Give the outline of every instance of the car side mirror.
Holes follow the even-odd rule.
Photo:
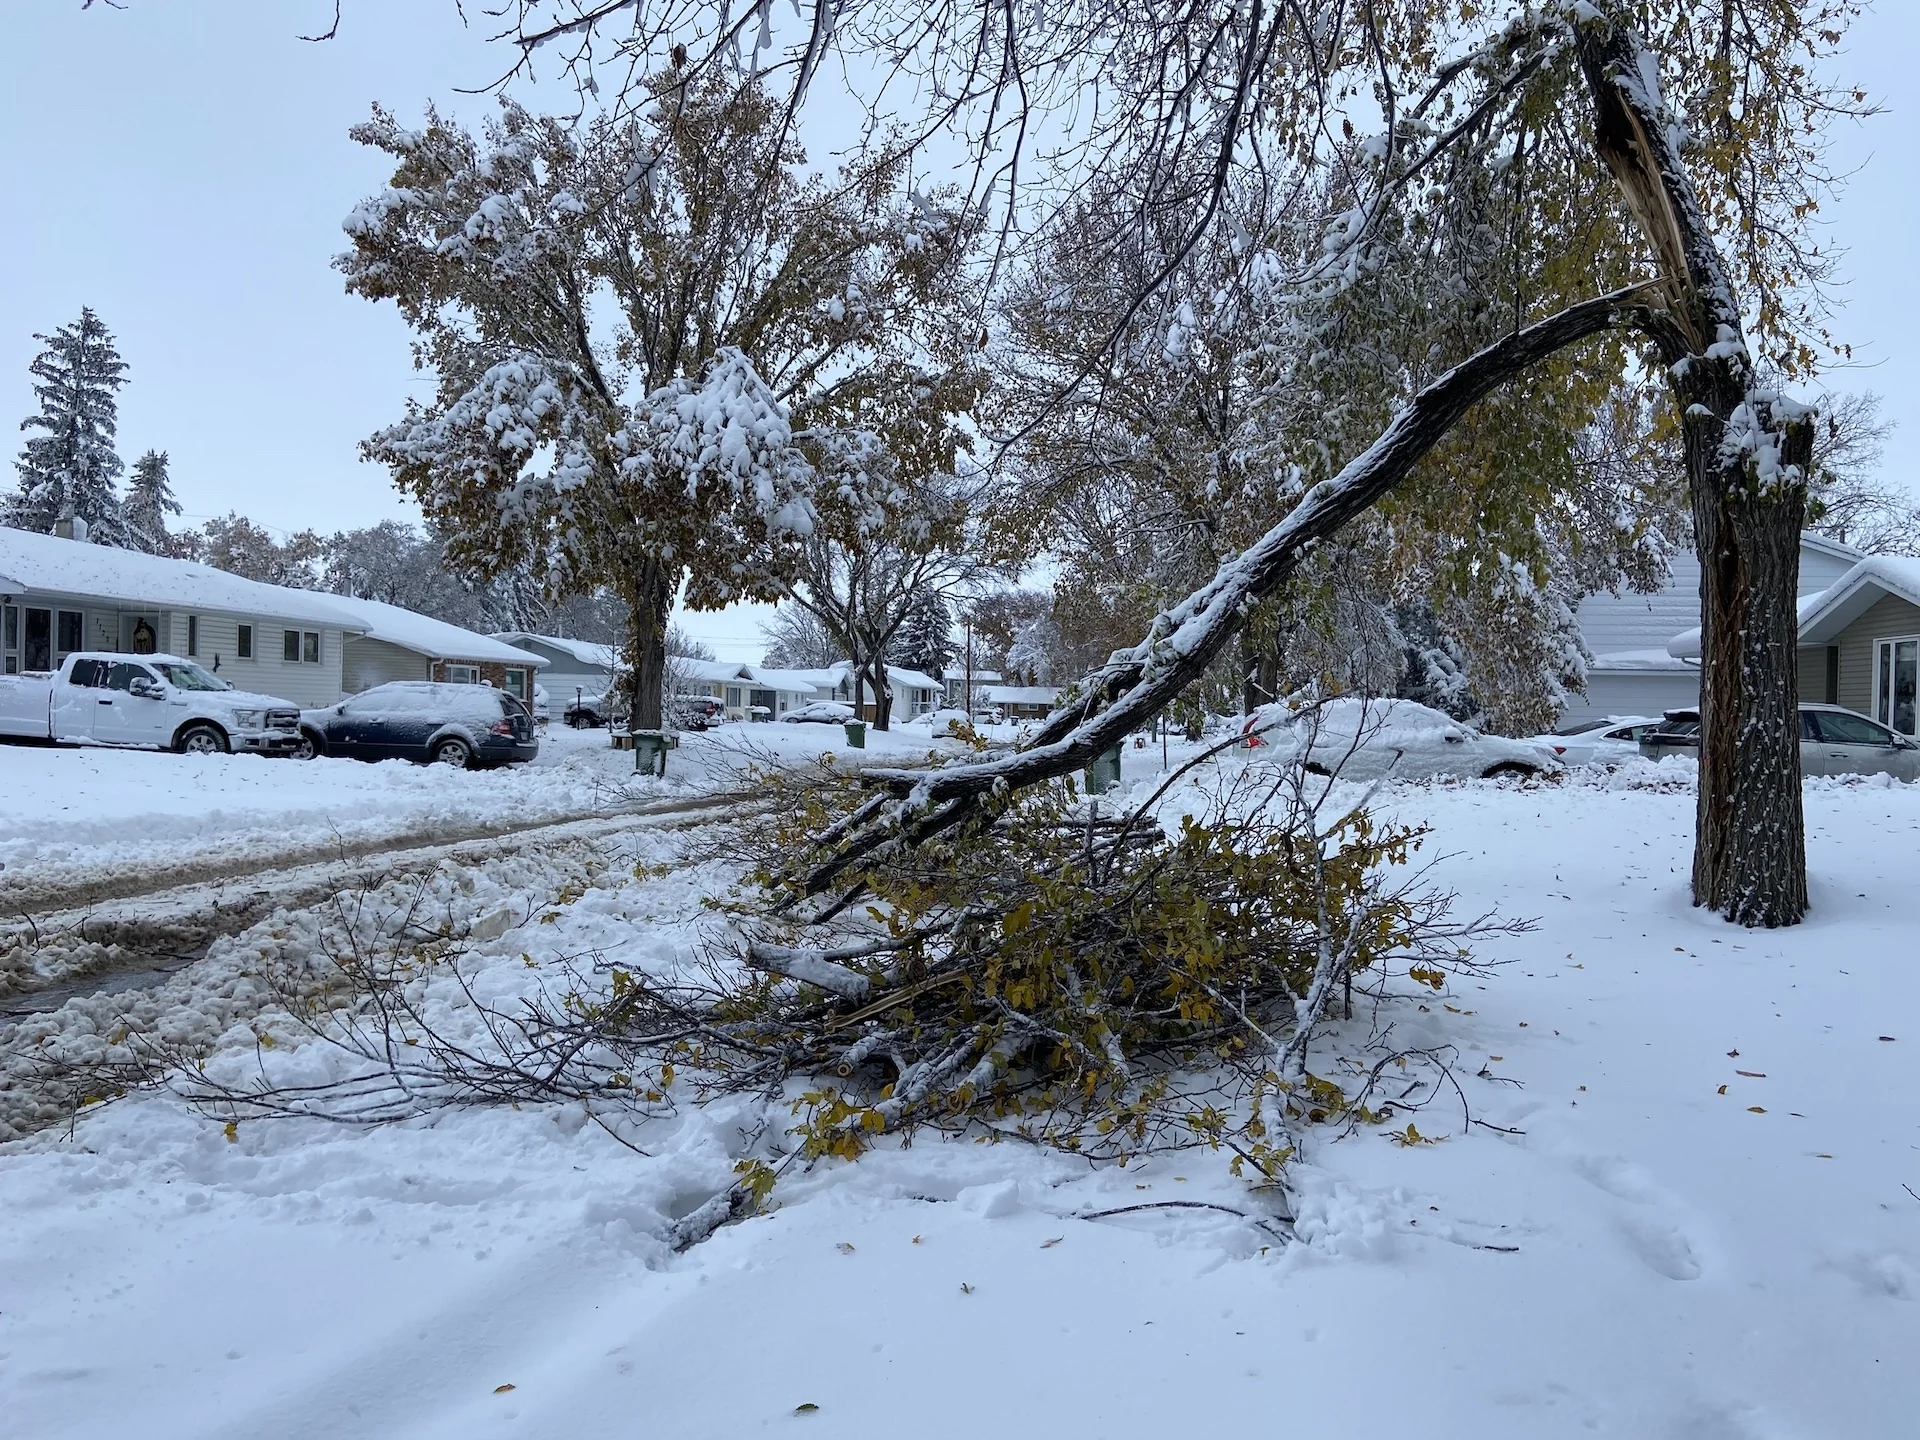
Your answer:
[[[158,683],[144,677],[133,677],[129,683],[128,690],[130,695],[140,698],[160,698],[163,692]]]

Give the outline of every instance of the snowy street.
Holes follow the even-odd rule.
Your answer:
[[[1536,932],[1481,943],[1498,972],[1433,992],[1409,983],[1316,1048],[1315,1073],[1349,1080],[1383,1029],[1395,1048],[1449,1047],[1460,1090],[1412,1115],[1426,1144],[1392,1144],[1386,1126],[1315,1131],[1294,1171],[1293,1240],[1272,1207],[1205,1151],[1104,1171],[1042,1152],[920,1139],[782,1177],[772,1207],[676,1257],[659,1240],[666,1225],[724,1187],[760,1115],[737,1099],[604,1127],[572,1105],[451,1110],[386,1128],[266,1120],[224,1129],[163,1092],[140,1092],[0,1152],[0,1412],[21,1436],[95,1436],[138,1413],[144,1436],[730,1435],[804,1423],[825,1436],[887,1434],[909,1412],[928,1436],[974,1436],[1013,1424],[1090,1437],[1285,1431],[1317,1435],[1789,1437],[1908,1435],[1919,1389],[1908,1360],[1919,1337],[1920,1109],[1909,1084],[1920,983],[1903,950],[1920,919],[1920,790],[1813,781],[1806,794],[1815,915],[1795,930],[1746,933],[1688,907],[1684,883],[1693,798],[1669,765],[1533,788],[1479,782],[1389,791],[1395,814],[1427,820],[1460,908],[1539,919]],[[461,923],[510,912],[462,966],[475,993],[495,1005],[551,981],[566,957],[591,952],[627,968],[670,968],[719,923],[700,903],[728,885],[727,864],[698,856],[700,827],[636,829],[428,875],[433,902]],[[212,1073],[327,1076],[340,1062],[257,1002],[235,1016],[208,1063]],[[182,1001],[231,1000],[233,973],[340,923],[310,910],[226,938],[173,982]],[[1130,752],[1128,782],[1152,779],[1159,755]]]

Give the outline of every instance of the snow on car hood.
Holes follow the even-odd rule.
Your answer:
[[[199,702],[229,709],[259,709],[294,710],[298,708],[291,702],[282,698],[257,693],[238,690],[222,691],[175,691]]]

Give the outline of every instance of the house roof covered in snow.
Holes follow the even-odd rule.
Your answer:
[[[550,664],[544,656],[446,622],[382,602],[329,595],[327,599],[358,617],[359,623],[353,626],[368,636],[432,658],[460,661],[482,661],[540,667]]]
[[[831,687],[821,687],[813,677],[815,672],[754,665],[747,667],[753,680],[765,688],[805,695],[829,692]]]
[[[524,647],[535,644],[544,645],[560,651],[587,667],[610,673],[617,665],[618,655],[617,646],[529,632],[493,632],[490,638],[512,646]]]
[[[352,631],[365,628],[340,597],[253,581],[204,564],[0,526],[0,574],[9,594],[42,591],[96,598],[123,605],[185,611],[214,611],[287,620]]]
[[[1000,671],[976,667],[971,673],[973,682],[977,684],[998,682],[1003,678]],[[964,682],[968,679],[968,672],[964,665],[950,665],[944,668],[944,678],[949,681]]]
[[[1797,603],[1799,644],[1806,645],[1828,645],[1881,598],[1890,595],[1920,607],[1920,558],[1901,556],[1869,556],[1862,559],[1825,591],[1801,597]],[[1673,637],[1667,647],[1669,654],[1695,660],[1701,653],[1701,629],[1696,626]]]

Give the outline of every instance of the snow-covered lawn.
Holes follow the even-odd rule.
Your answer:
[[[1920,1044],[1920,787],[1814,784],[1806,796],[1816,912],[1791,932],[1744,933],[1689,908],[1684,895],[1693,795],[1648,766],[1606,785],[1406,787],[1385,800],[1403,818],[1427,820],[1462,909],[1538,917],[1536,932],[1483,943],[1497,975],[1415,993],[1327,1038],[1313,1063],[1335,1079],[1383,1025],[1394,1047],[1453,1046],[1464,1098],[1415,1117],[1435,1145],[1395,1146],[1380,1129],[1315,1135],[1294,1171],[1297,1240],[1289,1243],[1217,1209],[1117,1207],[1200,1201],[1256,1213],[1263,1204],[1204,1152],[1099,1173],[1055,1154],[927,1139],[781,1179],[775,1207],[675,1257],[658,1235],[728,1182],[754,1116],[743,1102],[694,1107],[614,1137],[574,1108],[468,1109],[383,1129],[250,1121],[229,1135],[162,1094],[135,1095],[0,1153],[0,1434],[30,1436],[735,1436],[801,1427],[819,1436],[1169,1436],[1698,1437],[1702,1440],[1912,1436],[1920,1408],[1920,1113],[1912,1054]],[[712,923],[698,903],[727,879],[713,861],[633,880],[628,854],[580,898],[481,945],[480,993],[499,1000],[540,981],[524,961],[592,950],[634,968],[667,966]],[[469,917],[537,896],[543,878],[528,860],[442,885],[436,900]],[[246,945],[286,944],[256,926],[201,962],[231,972]],[[254,1030],[239,1023],[215,1064],[255,1064]],[[319,1077],[332,1061],[311,1046],[275,1062]],[[636,839],[637,858],[672,861],[681,838]]]
[[[806,763],[829,751],[849,755],[840,727],[772,724],[727,726],[684,736],[663,780],[635,774],[632,752],[612,750],[606,731],[548,727],[537,762],[476,773],[391,760],[374,764],[334,757],[305,763],[254,756],[184,756],[141,751],[0,746],[0,888],[10,893],[185,864],[200,854],[228,865],[239,859],[264,865],[313,848],[349,848],[413,835],[425,839],[618,810],[623,805],[693,794],[733,783],[751,763]],[[934,743],[923,726],[870,733],[864,755],[896,761],[924,756]]]

